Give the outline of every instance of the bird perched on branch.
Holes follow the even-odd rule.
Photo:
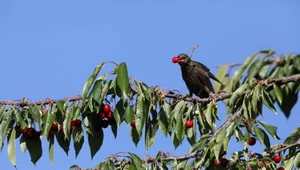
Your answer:
[[[191,56],[190,58],[187,54],[182,53],[177,56],[172,58],[172,62],[174,63],[178,63],[180,65],[183,79],[184,80],[189,91],[189,95],[191,96],[194,94],[199,97],[201,98],[205,98],[209,97],[210,93],[214,93],[214,90],[212,85],[210,81],[210,78],[222,84],[210,71],[210,69],[208,68],[203,64],[199,62],[191,60]]]

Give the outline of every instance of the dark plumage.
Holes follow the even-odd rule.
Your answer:
[[[199,97],[202,98],[207,98],[211,92],[214,93],[214,90],[212,85],[210,81],[210,78],[222,84],[210,71],[205,65],[199,62],[191,60],[191,58],[186,54],[182,54],[177,55],[179,66],[180,64],[183,80],[184,80],[189,91],[189,95],[191,96],[194,94]]]

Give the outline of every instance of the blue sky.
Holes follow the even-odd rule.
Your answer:
[[[217,65],[243,62],[245,58],[262,49],[271,49],[276,50],[278,54],[294,52],[299,52],[300,24],[298,17],[300,13],[299,8],[300,2],[296,0],[284,1],[272,0],[244,2],[234,1],[166,1],[162,2],[158,1],[144,2],[140,1],[120,2],[116,3],[99,1],[34,1],[0,1],[0,57],[1,65],[0,69],[2,81],[0,86],[1,90],[0,100],[14,100],[26,97],[34,101],[47,98],[60,99],[73,96],[81,93],[83,85],[97,64],[104,61],[126,62],[131,76],[150,85],[157,85],[187,93],[185,85],[181,78],[180,67],[171,63],[172,56],[187,51],[196,44],[200,45],[192,59],[205,63],[215,74]],[[166,139],[160,134],[156,137],[156,142],[149,151],[145,151],[142,140],[136,149],[129,136],[130,132],[129,126],[123,125],[118,132],[117,140],[114,140],[109,128],[105,130],[105,137],[103,146],[93,160],[90,159],[90,153],[86,144],[76,160],[72,148],[67,157],[60,147],[55,145],[55,167],[50,164],[47,151],[48,145],[44,140],[44,154],[35,167],[31,162],[28,153],[22,154],[17,142],[17,164],[19,170],[36,169],[66,169],[73,164],[78,164],[83,167],[91,167],[111,154],[121,151],[132,151],[143,157],[150,155],[154,156],[159,151],[168,151],[176,155],[181,155],[188,152],[189,147],[186,142],[175,151],[170,138]],[[279,126],[279,136],[285,138],[297,125],[299,106],[293,109],[290,119],[285,119],[281,113],[277,117],[269,111],[265,111],[264,120],[275,125]],[[0,153],[1,169],[14,170],[8,159],[6,146]],[[230,146],[234,149],[243,149],[233,142]],[[109,71],[113,66],[108,64],[104,71]],[[224,106],[220,113],[225,113]],[[261,150],[259,145],[254,149]]]

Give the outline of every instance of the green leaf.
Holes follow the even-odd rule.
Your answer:
[[[134,111],[132,106],[128,105],[125,110],[125,115],[124,115],[126,123],[128,124],[131,123],[134,118]]]
[[[93,74],[91,75],[90,76],[85,84],[83,88],[82,95],[82,101],[85,102],[87,95],[93,83],[97,77],[101,69],[104,65],[105,63],[103,62],[99,64],[94,70]]]
[[[277,127],[275,126],[270,125],[265,122],[261,121],[258,120],[258,121],[268,132],[274,139],[279,140],[280,140],[280,139],[277,134]]]
[[[59,132],[61,133],[56,134],[56,138],[58,143],[63,150],[64,150],[67,155],[68,155],[69,148],[70,142],[69,140],[65,139],[64,135],[65,137],[64,133]]]
[[[245,71],[249,66],[254,59],[259,53],[257,53],[253,55],[246,59],[246,60],[242,66],[235,72],[232,78],[232,90],[230,91],[235,91],[235,90],[238,86],[239,81],[241,80],[242,76]]]
[[[168,117],[169,117],[166,113],[162,107],[159,112],[159,117],[158,122],[160,129],[163,133],[165,136],[166,137],[167,137],[168,127]]]
[[[259,73],[261,67],[263,66],[264,62],[264,58],[259,58],[259,59],[253,62],[250,66],[248,70],[248,72],[247,76],[248,80],[250,80],[256,76],[257,74],[258,73]]]
[[[15,128],[13,128],[9,136],[8,144],[7,148],[8,156],[9,161],[13,164],[14,167],[16,167],[16,157],[15,146],[16,132]]]
[[[175,129],[175,134],[177,138],[179,141],[179,143],[183,143],[182,142],[184,138],[184,130],[183,123],[182,119],[179,119],[174,122],[176,122]]]
[[[88,134],[88,141],[90,149],[91,157],[92,160],[95,155],[99,150],[102,145],[104,136],[102,128],[101,128],[96,132],[95,131],[94,135],[93,137],[91,134]]]
[[[137,155],[133,153],[128,153],[131,155],[132,161],[136,168],[139,169],[144,169],[143,166],[143,162]]]
[[[226,74],[226,72],[228,69],[228,65],[224,65],[220,66],[218,71],[216,75],[216,78],[222,82],[223,82],[223,80]],[[215,81],[214,88],[215,91],[217,91],[221,90],[221,86],[222,86],[219,82]]]
[[[0,123],[0,149],[2,149],[5,138],[6,138],[8,129],[10,124],[11,124],[13,112],[14,109],[10,109],[9,111],[5,112],[3,116],[3,120]]]
[[[30,139],[26,140],[26,145],[29,152],[31,158],[31,162],[34,164],[36,164],[37,161],[41,158],[42,154],[42,148],[41,141],[39,138],[38,140],[34,139]]]
[[[283,89],[283,95],[282,102],[281,106],[279,103],[280,108],[287,118],[289,117],[292,109],[297,102],[298,98],[298,94],[293,94],[293,92],[290,92],[290,93],[285,89]]]
[[[46,115],[45,113],[46,121],[44,122],[45,126],[43,132],[43,136],[47,136],[45,137],[48,138],[48,135],[53,123],[55,119],[55,114],[48,110],[47,113]]]
[[[229,106],[233,108],[234,109],[238,108],[240,106],[237,106],[238,100],[240,100],[244,95],[245,91],[248,87],[249,85],[246,83],[244,84],[237,89],[232,95],[229,101]]]
[[[147,115],[146,105],[145,98],[143,96],[139,96],[137,97],[136,108],[135,119],[136,129],[139,136],[143,135],[142,134],[142,130],[144,126]]]
[[[137,132],[136,127],[131,127],[131,132],[130,137],[131,135],[132,140],[136,146],[137,146],[140,140],[141,136],[139,136],[139,134]]]
[[[77,165],[73,165],[68,169],[71,170],[76,170],[81,168]]]
[[[77,127],[73,133],[73,139],[75,154],[76,159],[78,155],[79,155],[80,151],[82,148],[84,141],[84,134],[81,128],[78,129]]]
[[[50,161],[52,164],[53,166],[54,164],[54,136],[50,136],[49,139],[49,145],[48,149],[49,147],[48,152]]]
[[[180,142],[176,135],[175,136],[175,132],[172,133],[172,138],[173,144],[175,148],[175,149],[179,146]]]
[[[267,107],[277,115],[277,112],[275,106],[274,106],[272,101],[269,95],[266,91],[267,90],[263,90],[263,92],[262,96],[264,105]]]
[[[116,86],[117,93],[123,100],[123,101],[128,98],[129,90],[129,81],[127,67],[126,63],[122,62],[118,67],[116,80],[117,88]]]
[[[32,106],[30,106],[29,109],[29,111],[34,121],[37,122],[38,125],[40,125],[41,116],[40,112],[40,108],[36,105]]]
[[[270,146],[270,141],[268,135],[260,128],[256,126],[253,126],[255,133],[257,136],[261,144],[264,144],[269,150]]]
[[[288,144],[287,145],[295,143],[300,139],[300,127],[297,128],[285,139],[284,144]]]

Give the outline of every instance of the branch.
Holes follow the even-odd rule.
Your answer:
[[[67,101],[71,102],[80,101],[82,100],[82,98],[79,94],[75,96],[58,100],[49,99],[49,98],[36,102],[26,102],[22,101],[18,102],[4,101],[0,101],[0,106],[4,105],[17,106],[23,107],[24,106],[43,105],[55,104],[59,101]],[[200,103],[208,103],[214,99],[214,100],[219,101],[230,98],[232,96],[232,92],[223,92],[213,97],[215,98],[197,98],[189,97],[185,98],[184,95],[167,93],[162,94],[167,98],[170,98],[179,100],[183,100],[191,102],[196,101]],[[278,78],[272,79],[268,79],[260,80],[260,81],[265,83],[266,84],[275,84],[279,85],[286,84],[290,82],[300,82],[300,74],[295,74],[295,75]],[[134,93],[138,92],[133,89],[132,89]]]

